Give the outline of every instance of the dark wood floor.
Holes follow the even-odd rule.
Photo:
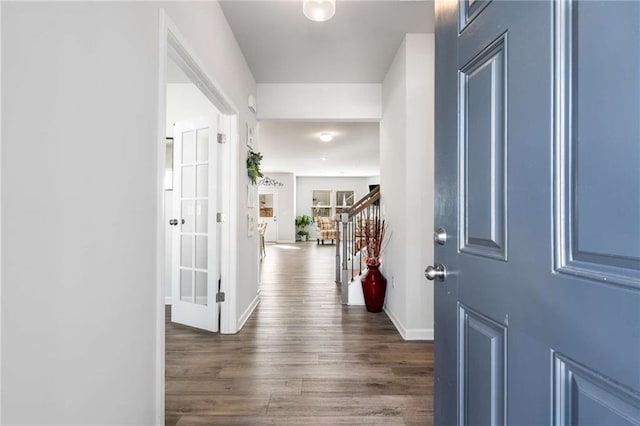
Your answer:
[[[166,425],[269,424],[273,425],[362,424],[403,424],[432,425],[433,365],[432,344],[425,342],[404,342],[384,313],[368,314],[363,306],[344,307],[340,303],[340,292],[334,281],[335,246],[318,246],[314,243],[300,243],[293,245],[269,245],[263,264],[260,305],[238,335],[217,335],[166,322]]]

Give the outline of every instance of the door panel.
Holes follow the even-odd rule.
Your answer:
[[[436,245],[434,260],[447,266],[447,279],[435,286],[435,424],[640,424],[640,119],[640,2],[507,2],[491,1],[474,10],[473,2],[436,1],[436,227],[444,227],[450,238],[444,246]]]
[[[638,425],[640,421],[640,409],[638,403],[638,396],[615,383],[602,377],[596,372],[578,364],[555,353],[554,358],[554,418],[555,424],[568,425],[590,424],[595,425]]]
[[[472,423],[486,425],[495,425],[504,424],[506,406],[505,379],[505,349],[506,328],[499,324],[467,308],[460,306],[459,311],[459,370],[458,374],[459,382],[459,415],[462,424]]]
[[[505,131],[506,122],[504,98],[506,85],[504,37],[501,37],[461,69],[460,80],[460,154],[461,222],[460,250],[497,259],[506,260],[506,247],[505,152]]]
[[[174,124],[174,164],[177,171],[174,192],[175,212],[181,213],[172,232],[174,252],[173,261],[173,286],[172,321],[210,331],[217,331],[219,325],[218,304],[216,300],[220,276],[219,247],[219,234],[215,216],[219,189],[216,184],[218,165],[217,145],[213,136],[217,133],[216,118],[202,119]]]
[[[623,43],[630,52],[640,52],[640,2],[616,2],[615,7],[603,2],[582,2],[578,4],[561,3],[556,6],[556,14],[559,18],[555,48],[558,64],[556,71],[563,84],[556,88],[558,108],[558,122],[565,124],[557,127],[557,168],[558,190],[556,194],[559,217],[556,240],[559,272],[571,273],[639,288],[640,252],[640,180],[628,172],[640,170],[640,62],[637,56],[621,54],[618,48],[612,49],[611,44]],[[617,24],[604,27],[598,24],[602,18]],[[603,122],[602,126],[592,126],[593,122]],[[621,205],[625,208],[610,208]]]

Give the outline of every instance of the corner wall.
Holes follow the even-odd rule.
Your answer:
[[[433,284],[424,278],[423,269],[433,261],[433,244],[431,236],[433,231],[434,167],[433,163],[434,119],[433,109],[434,95],[434,34],[407,34],[395,57],[382,85],[383,109],[381,124],[381,185],[382,213],[388,224],[391,237],[382,261],[382,270],[388,281],[385,310],[405,340],[433,340]]]
[[[357,121],[378,121],[381,116],[381,89],[380,84],[257,84],[258,117],[260,120],[273,119],[302,120],[334,120]]]

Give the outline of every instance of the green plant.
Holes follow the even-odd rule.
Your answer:
[[[262,154],[258,152],[250,151],[249,150],[248,155],[246,162],[247,168],[247,173],[250,180],[252,184],[255,184],[257,179],[263,177],[263,173],[260,170],[260,163],[263,158]]]
[[[313,223],[312,219],[310,216],[306,215],[300,215],[295,218],[295,223],[296,227],[300,228],[300,229],[297,233],[298,236],[308,238],[309,234],[307,230],[305,228]]]

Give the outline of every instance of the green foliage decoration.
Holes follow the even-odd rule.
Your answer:
[[[255,184],[257,179],[263,177],[263,173],[260,170],[260,163],[263,158],[262,154],[259,152],[249,151],[248,156],[246,161],[247,169],[247,173],[250,180],[252,184]]]
[[[295,224],[300,230],[296,233],[301,237],[308,238],[309,234],[307,230],[305,228],[313,223],[313,222],[312,218],[308,215],[300,215],[295,218]]]

